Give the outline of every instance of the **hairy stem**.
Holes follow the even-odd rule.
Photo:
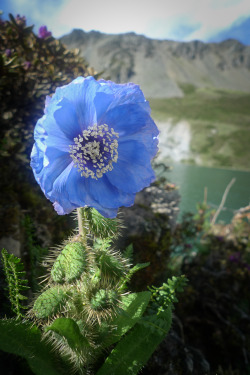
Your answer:
[[[84,245],[86,246],[87,244],[87,237],[88,227],[86,218],[84,210],[84,208],[80,208],[82,207],[78,208],[77,209],[77,216],[78,222],[79,234],[81,237]]]

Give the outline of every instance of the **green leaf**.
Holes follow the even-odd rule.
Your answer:
[[[12,319],[7,319],[5,320],[0,320],[0,350],[20,356],[26,359],[34,374],[39,375],[58,375],[67,374],[67,364],[62,362],[54,353],[52,345],[42,339],[41,331],[35,326],[27,322],[22,322]]]
[[[8,284],[9,298],[11,305],[12,310],[16,315],[18,319],[24,317],[24,316],[21,310],[26,308],[21,304],[22,299],[26,301],[27,297],[22,295],[19,291],[28,289],[30,288],[26,285],[28,282],[25,278],[24,280],[25,274],[24,267],[20,259],[12,254],[9,254],[6,249],[2,249],[2,255],[4,272],[6,276],[6,279]]]
[[[113,350],[103,365],[98,371],[96,375],[136,375],[147,362],[150,357],[162,340],[164,339],[170,328],[172,319],[171,312],[171,308],[161,313],[161,317],[154,315],[154,320],[149,323],[155,326],[153,330],[148,329],[148,327],[138,323],[134,327],[117,345]]]
[[[123,297],[122,304],[123,302],[123,310],[110,324],[117,327],[115,333],[109,337],[107,341],[104,345],[106,347],[116,342],[129,330],[138,322],[145,310],[150,300],[151,296],[150,292],[144,291],[146,292],[132,293]]]
[[[140,263],[135,265],[130,271],[131,275],[132,275],[140,270],[145,268],[149,266],[150,264],[150,262],[146,262],[148,263]]]
[[[66,291],[59,286],[55,286],[46,290],[41,294],[37,298],[34,303],[33,310],[34,314],[39,318],[46,318],[55,314],[59,311],[64,302],[67,295]]]
[[[131,263],[133,259],[133,244],[131,244],[127,246],[123,254],[123,257],[130,261]]]
[[[84,210],[85,215],[89,225],[90,231],[95,237],[104,239],[109,237],[113,237],[117,235],[118,235],[118,228],[120,224],[120,222],[118,218],[112,219],[103,217],[96,209],[92,208],[88,208]]]
[[[11,13],[9,13],[9,17],[11,21],[12,21],[14,25],[17,25],[16,21],[14,17]]]
[[[150,264],[150,262],[146,262],[148,263],[141,263],[137,264],[129,270],[128,274],[126,276],[122,281],[121,285],[121,289],[123,289],[125,288],[127,283],[130,282],[131,279],[134,273],[138,272],[138,271],[143,269],[149,266]]]
[[[73,280],[80,278],[81,274],[85,271],[86,267],[86,250],[83,244],[79,242],[73,242],[67,244],[61,252],[57,258],[53,266],[51,271],[51,275],[54,281],[59,283],[75,281]]]
[[[88,341],[81,333],[79,327],[75,321],[73,319],[69,318],[58,318],[48,327],[44,330],[47,331],[51,330],[53,331],[64,337],[67,341],[72,350],[79,349],[83,347],[81,346],[87,346],[89,347],[90,345]]]

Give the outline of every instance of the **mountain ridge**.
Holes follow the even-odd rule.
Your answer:
[[[228,27],[216,33],[206,41],[211,42],[220,42],[226,39],[232,38],[237,40],[241,42],[242,44],[246,45],[250,45],[250,17],[244,16],[246,17],[241,17],[234,22]]]
[[[179,42],[168,40],[151,39],[143,35],[139,35],[133,32],[121,34],[106,34],[93,30],[89,32],[79,29],[74,29],[71,33],[62,37],[61,41],[70,49],[77,48],[89,64],[102,73],[102,77],[120,83],[131,81],[140,85],[147,98],[181,97],[185,94],[182,89],[183,85],[192,85],[198,88],[210,88],[250,92],[250,46],[243,45],[240,41],[231,39],[216,43],[208,43],[196,40],[189,42]]]

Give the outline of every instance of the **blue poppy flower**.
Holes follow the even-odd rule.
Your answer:
[[[36,123],[34,134],[35,141],[31,155],[31,164],[36,180],[47,198],[52,202],[57,213],[61,215],[69,213],[79,207],[91,206],[95,208],[105,217],[114,218],[120,206],[130,206],[134,204],[135,194],[151,183],[155,178],[151,165],[152,158],[156,155],[158,144],[158,130],[150,115],[150,107],[138,85],[130,83],[126,84],[117,84],[110,81],[101,80],[97,81],[92,77],[79,77],[69,84],[57,89],[54,95],[46,99],[44,116]]]

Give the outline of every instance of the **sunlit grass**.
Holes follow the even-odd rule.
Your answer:
[[[183,119],[192,120],[201,120],[214,122],[233,123],[242,126],[250,126],[250,94],[248,93],[232,92],[219,90],[203,89],[191,89],[190,84],[186,94],[183,98],[153,99],[149,99],[152,109],[152,113],[153,117],[163,120],[165,116],[172,117],[177,120]]]
[[[200,155],[203,165],[222,167],[229,167],[250,170],[250,93],[205,89],[197,89],[191,85],[182,85],[185,96],[181,98],[157,99],[149,99],[152,110],[153,119],[163,122],[170,118],[175,122],[182,120],[186,120],[191,124],[192,134],[191,151],[195,154]]]

